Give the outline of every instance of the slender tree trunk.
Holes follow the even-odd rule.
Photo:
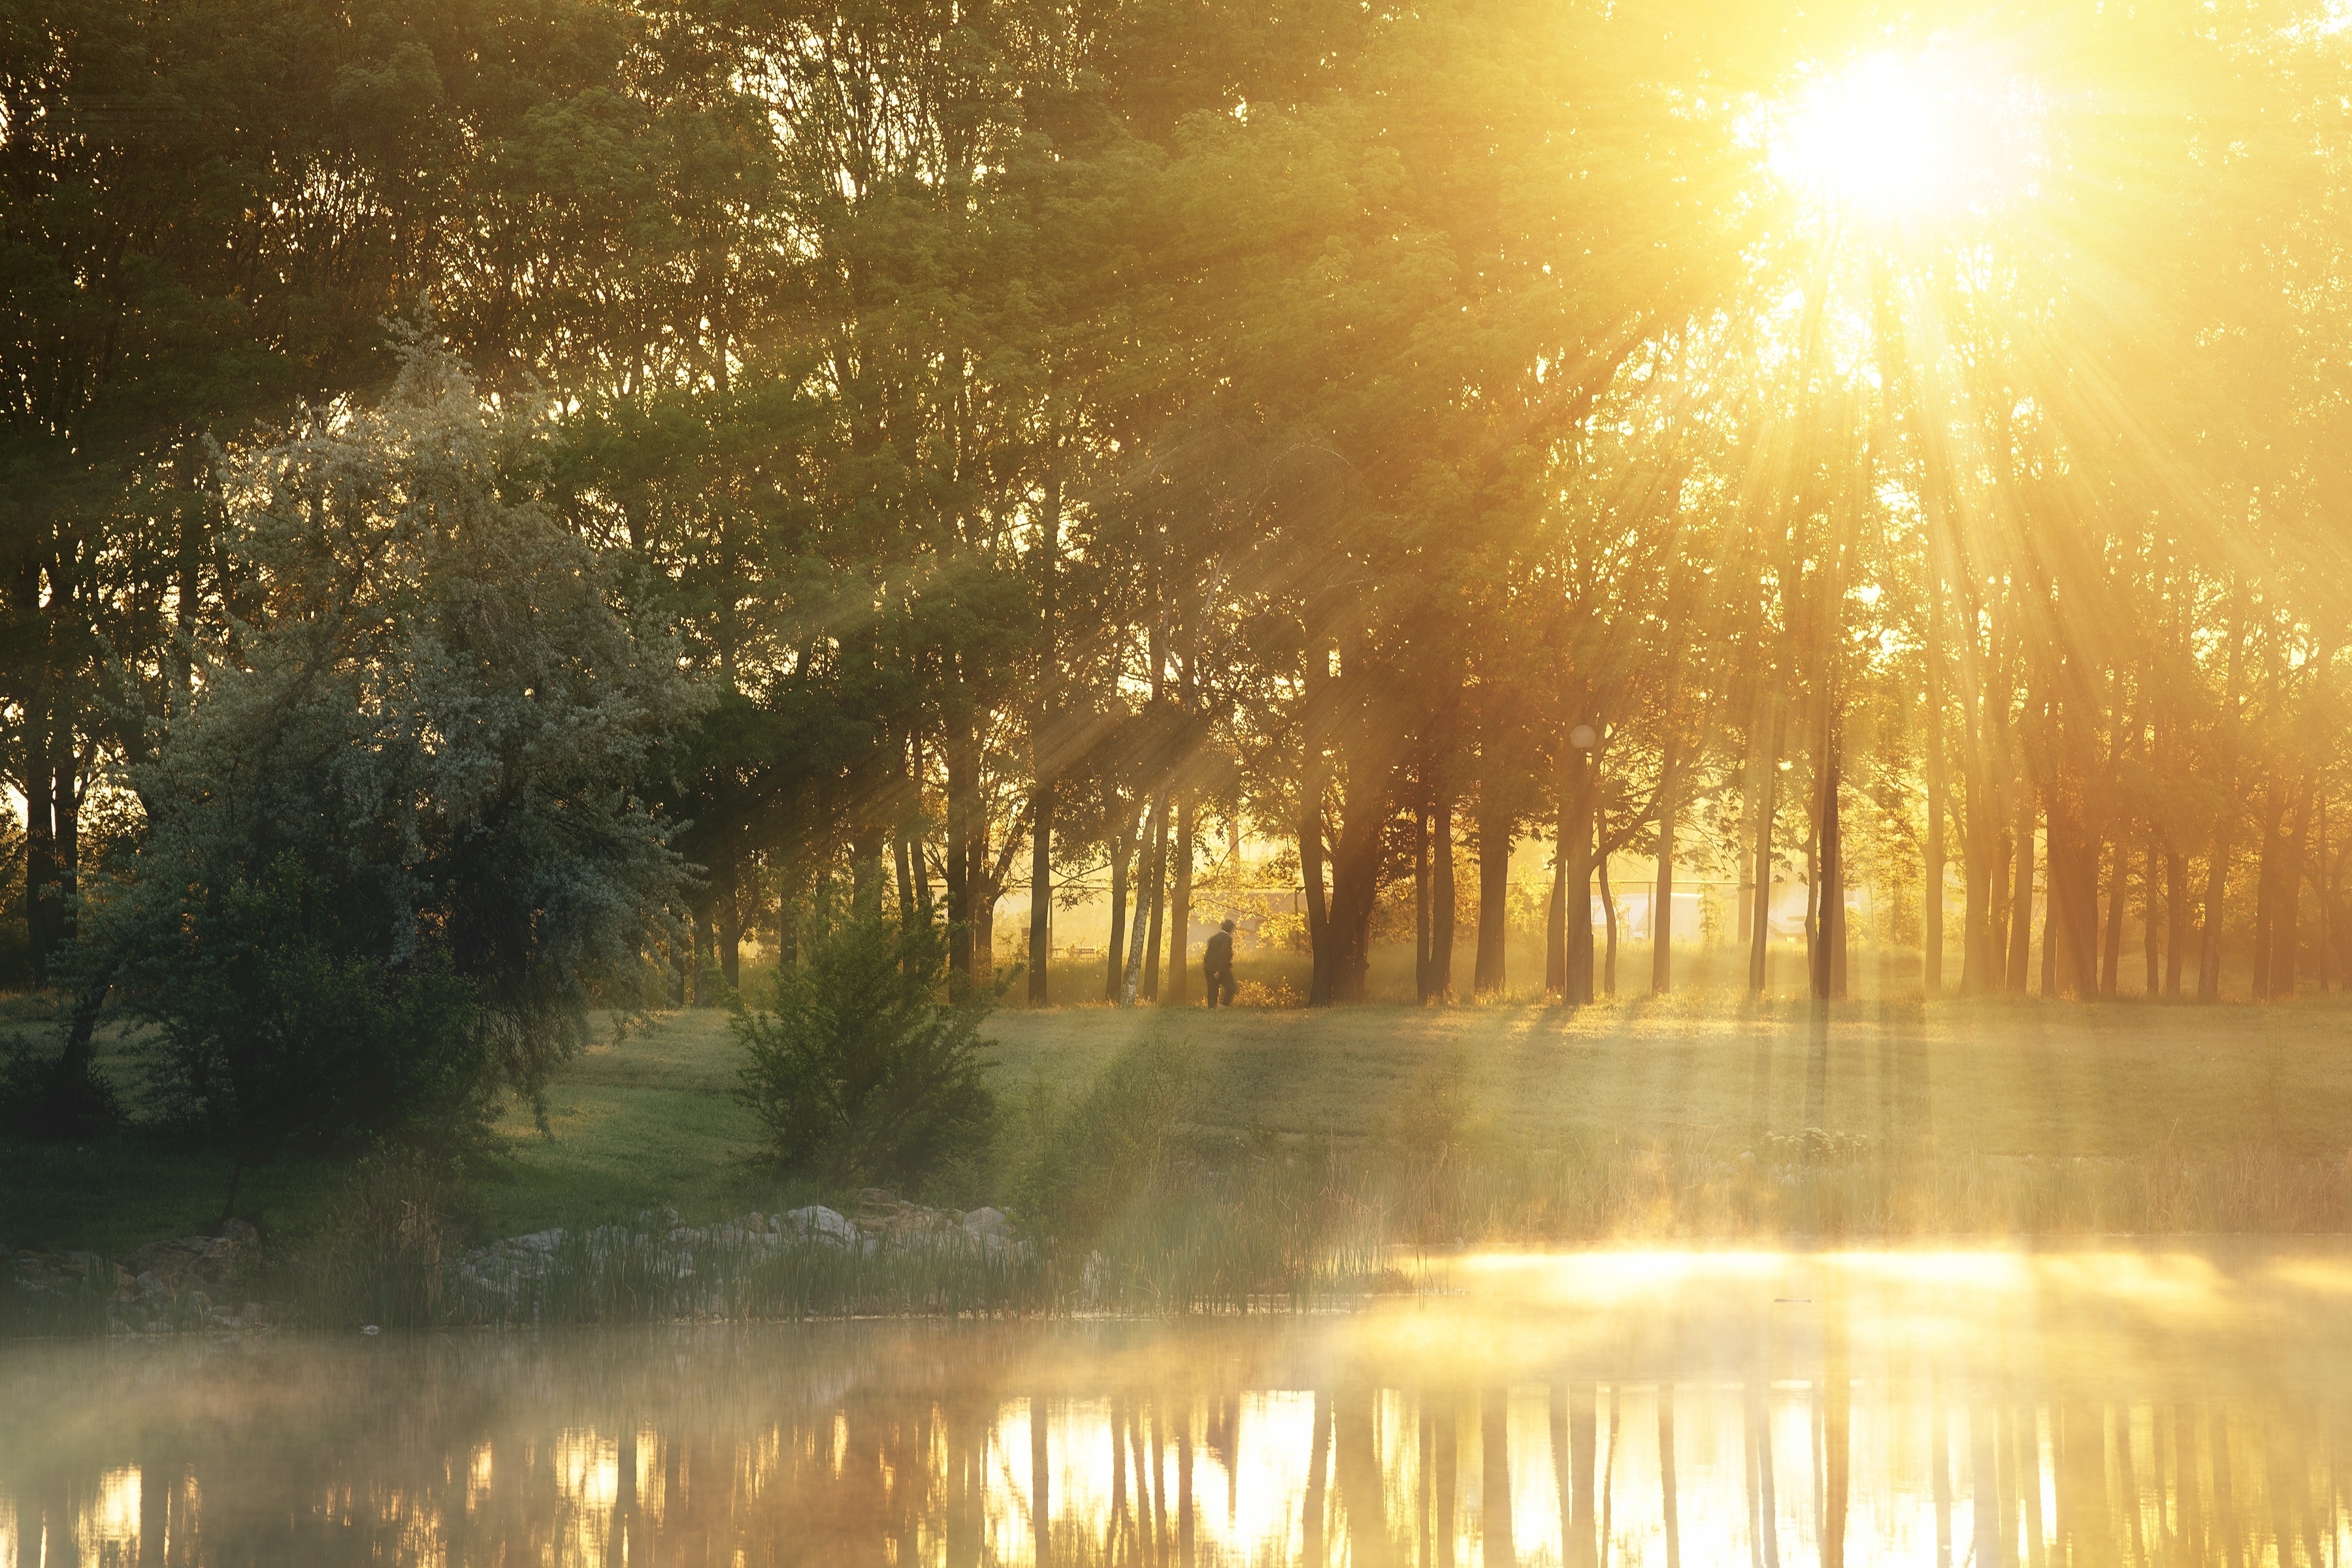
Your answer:
[[[1147,931],[1157,926],[1162,890],[1157,867],[1147,862],[1137,880],[1135,906],[1129,931],[1129,944],[1119,1001],[1122,1006],[1135,1005],[1141,977]],[[1163,795],[1156,799],[1148,816],[1145,833],[1139,846],[1139,858],[1148,858],[1150,842],[1165,832],[1166,798]]]
[[[2317,784],[2315,774],[2307,781],[2302,800],[2294,812],[2293,826],[2281,839],[2275,907],[2272,926],[2273,957],[2271,993],[2275,998],[2292,998],[2295,993],[2300,956],[2300,894],[2305,874],[2304,868],[2311,825],[2315,814]]]
[[[2231,850],[2226,805],[2219,815],[2208,858],[2207,880],[2202,904],[2197,999],[2202,1005],[2220,1001],[2221,947],[2225,896]]]
[[[1028,1000],[1034,1006],[1050,1005],[1051,926],[1053,887],[1051,847],[1055,802],[1055,781],[1040,773],[1032,787],[1032,843],[1030,891],[1030,968],[1027,984]]]
[[[1150,913],[1140,994],[1147,1000],[1158,1000],[1163,934],[1163,903],[1167,876],[1170,805],[1169,795],[1163,790],[1155,800],[1148,875]]]
[[[2284,836],[2284,801],[2280,784],[2274,779],[2267,788],[2259,837],[2257,878],[2250,982],[2252,994],[2255,1000],[2266,1000],[2271,995],[2273,930],[2278,900],[2279,850]]]
[[[2119,996],[2119,980],[2124,921],[2126,915],[2128,844],[2120,833],[2112,844],[2107,919],[2100,972],[2099,994],[2111,1001]]]
[[[1419,780],[1420,791],[1414,814],[1415,993],[1417,1002],[1426,1005],[1431,997],[1432,952],[1431,897],[1431,814],[1426,758]]]
[[[2013,836],[2015,856],[2010,914],[2009,951],[2006,967],[2008,991],[2021,995],[2029,990],[2029,970],[2032,954],[2036,827],[2033,795],[2030,783],[2020,785],[2020,803]]]
[[[2315,800],[2317,910],[2318,939],[2316,957],[2316,986],[2323,995],[2331,989],[2335,906],[2332,861],[2328,838],[2328,798],[2323,773],[2316,782]]]
[[[1030,963],[1026,990],[1032,1006],[1050,1005],[1053,876],[1051,853],[1055,824],[1056,772],[1049,748],[1055,743],[1059,701],[1056,604],[1063,491],[1057,458],[1050,461],[1040,515],[1036,565],[1038,606],[1036,691],[1030,729],[1031,795]]]
[[[1109,892],[1111,924],[1106,964],[1104,1001],[1118,1002],[1123,969],[1127,932],[1127,900],[1129,865],[1139,836],[1132,816],[1134,804],[1114,801],[1117,825],[1109,872]]]
[[[1498,712],[1485,715],[1486,730],[1482,739],[1477,824],[1479,837],[1479,915],[1473,988],[1480,994],[1500,994],[1507,983],[1507,941],[1509,860],[1516,814],[1512,806],[1515,786],[1514,762],[1500,732],[1506,720]],[[1490,706],[1500,700],[1491,691],[1486,698]]]
[[[730,825],[722,830],[713,868],[719,968],[726,988],[731,993],[740,989],[740,950],[742,935],[739,893],[738,831]]]
[[[2160,850],[2157,834],[2151,826],[2147,835],[2142,868],[2144,975],[2144,995],[2152,998],[2161,994],[2159,881]]]
[[[1599,896],[1602,904],[1604,929],[1601,994],[1612,998],[1616,994],[1615,974],[1619,943],[1619,919],[1609,874],[1610,857],[1606,853],[1595,856],[1594,869]]]
[[[1653,970],[1652,989],[1654,994],[1666,994],[1672,990],[1672,947],[1674,937],[1674,909],[1673,897],[1677,807],[1675,795],[1677,758],[1671,746],[1663,758],[1658,803],[1659,817],[1655,853],[1656,875],[1652,905]]]
[[[918,910],[913,877],[913,862],[918,852],[910,843],[911,836],[907,823],[902,819],[894,832],[895,869],[902,926],[910,926],[916,921]]]
[[[1181,1007],[1189,1004],[1189,932],[1192,918],[1192,872],[1196,808],[1192,790],[1184,789],[1178,795],[1169,956],[1169,985],[1166,998],[1169,1005]]]
[[[1310,645],[1305,662],[1303,731],[1304,750],[1297,835],[1313,965],[1308,999],[1311,1005],[1325,1005],[1330,999],[1330,980],[1334,957],[1327,886],[1327,845],[1324,816],[1332,773],[1328,742],[1333,680],[1330,647],[1318,638]]]
[[[2197,1001],[2209,1005],[2220,1001],[2225,896],[2234,816],[2231,805],[2238,787],[2236,745],[2243,668],[2245,591],[2242,583],[2233,588],[2227,662],[2226,692],[2219,748],[2227,757],[2208,859],[2208,878],[2203,907]]]
[[[1364,797],[1349,801],[1334,856],[1330,928],[1333,952],[1325,998],[1332,1002],[1353,1002],[1366,999],[1369,974],[1370,927],[1376,903],[1384,848],[1384,830],[1393,805],[1384,781],[1370,776],[1376,770],[1361,758],[1351,794]]]
[[[47,987],[51,982],[51,959],[58,942],[58,913],[62,901],[56,889],[58,882],[55,813],[55,773],[50,763],[47,713],[29,715],[24,728],[24,743],[28,758],[25,774],[27,808],[26,907],[32,968],[36,987]]]
[[[1438,773],[1434,808],[1432,888],[1433,901],[1429,994],[1433,1000],[1449,1000],[1454,994],[1452,962],[1456,940],[1456,887],[1454,864],[1454,806],[1450,769],[1442,761]]]
[[[1996,994],[2008,990],[2008,963],[2010,926],[2013,905],[2011,891],[2013,850],[2013,834],[2004,826],[1996,838],[1992,859],[1992,896],[1989,925],[1989,941],[1993,961],[1989,973],[1991,990]]]
[[[1825,721],[1818,819],[1819,863],[1817,879],[1819,927],[1813,961],[1812,993],[1816,1000],[1825,1001],[1843,995],[1842,959],[1845,940],[1843,887],[1843,847],[1840,802],[1842,759],[1842,742],[1833,717]]]
[[[1571,1005],[1586,1005],[1595,1001],[1595,958],[1591,903],[1601,744],[1598,740],[1589,752],[1568,748],[1574,760],[1565,779],[1569,809],[1564,826],[1568,841],[1565,854],[1563,1001]]]
[[[877,919],[882,914],[884,882],[884,837],[878,826],[862,826],[852,841],[852,908],[857,919]]]
[[[2168,844],[2166,847],[2166,897],[2168,932],[2163,992],[2167,997],[2177,998],[2181,994],[2189,935],[2189,907],[2187,856]]]
[[[1333,957],[1326,871],[1326,847],[1321,809],[1316,806],[1303,810],[1297,829],[1303,889],[1314,967],[1310,988],[1310,1005],[1321,1005],[1329,1000],[1329,976]]]
[[[1922,917],[1923,994],[1927,1000],[1939,1000],[1943,991],[1945,866],[1948,858],[1946,840],[1947,787],[1945,774],[1942,667],[1942,588],[1939,577],[1931,582],[1927,642],[1926,650],[1927,722],[1926,751],[1927,814]]]
[[[983,955],[992,934],[978,926],[980,885],[984,859],[987,826],[980,797],[980,747],[974,715],[966,708],[950,710],[944,750],[949,798],[946,859],[948,918],[950,922],[950,949],[952,967],[967,984],[979,981],[983,965]]]
[[[1995,937],[2000,884],[2000,812],[1992,797],[1990,770],[1979,759],[1965,774],[1966,792],[1962,849],[1964,887],[1961,994],[1990,995],[2001,990],[2001,948]]]
[[[1782,747],[1781,719],[1779,704],[1773,701],[1767,724],[1770,741],[1757,752],[1759,780],[1756,792],[1757,808],[1753,831],[1755,900],[1752,926],[1749,932],[1748,988],[1751,994],[1762,995],[1769,977],[1769,952],[1773,896],[1774,825],[1779,806],[1779,760]]]

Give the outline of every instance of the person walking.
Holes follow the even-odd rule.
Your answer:
[[[1233,967],[1234,920],[1228,916],[1205,944],[1202,965],[1209,1007],[1232,1006],[1236,994]]]

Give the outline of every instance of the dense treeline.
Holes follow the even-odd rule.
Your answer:
[[[259,647],[291,566],[247,549],[252,516],[299,508],[252,477],[434,369],[412,334],[442,333],[498,410],[528,410],[533,434],[497,446],[495,491],[589,546],[612,614],[674,644],[688,687],[625,780],[698,876],[631,883],[677,917],[641,926],[691,985],[760,934],[789,954],[815,888],[945,913],[960,972],[985,975],[1000,900],[1027,890],[1040,953],[1054,890],[1108,893],[1114,912],[1103,994],[1187,997],[1181,933],[1245,832],[1291,847],[1321,1003],[1362,996],[1376,924],[1410,892],[1423,997],[1532,983],[1505,971],[1509,850],[1531,835],[1553,846],[1545,987],[1572,1001],[1598,989],[1591,891],[1612,853],[1752,886],[1802,880],[1812,989],[1843,994],[1848,884],[1880,889],[1887,939],[1923,943],[1929,992],[2117,993],[2221,994],[2225,944],[2267,996],[2352,967],[2342,812],[2352,546],[2344,479],[2351,56],[2320,5],[2062,7],[2014,39],[1958,12],[1932,30],[1843,5],[1798,22],[1699,5],[161,5],[69,0],[0,13],[0,491],[5,510],[0,763],[28,806],[17,898],[34,974],[54,978],[94,874],[152,831],[158,740]],[[1956,196],[1857,216],[1776,169],[1772,125],[1819,79],[1889,43],[1927,57],[1972,132]],[[1762,986],[1769,899],[1744,898],[1738,931]],[[417,898],[462,975],[468,927]]]

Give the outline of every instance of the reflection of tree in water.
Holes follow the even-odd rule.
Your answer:
[[[1603,1383],[1581,1376],[1461,1386],[1339,1368],[1327,1379],[1280,1367],[1186,1368],[1144,1360],[1042,1368],[1016,1334],[935,1331],[866,1338],[821,1332],[787,1360],[731,1341],[616,1339],[610,1360],[500,1341],[429,1343],[368,1357],[331,1356],[296,1378],[256,1379],[224,1357],[84,1376],[33,1384],[58,1441],[0,1444],[0,1563],[657,1563],[1134,1565],[1418,1565],[1936,1563],[2001,1565],[2335,1563],[2352,1529],[2333,1486],[2336,1453],[2321,1399],[2112,1388],[2013,1388],[1846,1377],[1834,1342],[1811,1379]],[[130,1407],[119,1426],[59,1413]],[[1108,1370],[1104,1381],[1073,1393],[1078,1373]]]

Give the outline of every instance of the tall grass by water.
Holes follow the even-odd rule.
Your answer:
[[[1079,1246],[1045,1234],[1024,1248],[988,1248],[958,1236],[878,1249],[719,1239],[678,1242],[619,1227],[566,1234],[542,1266],[486,1283],[450,1268],[454,1241],[422,1244],[417,1205],[360,1207],[358,1214],[384,1223],[372,1246],[347,1231],[300,1278],[299,1321],[321,1326],[499,1326],[888,1316],[1189,1315],[1344,1308],[1376,1291],[1415,1289],[1414,1254],[1493,1245],[1737,1244],[1884,1244],[1959,1239],[2051,1242],[2121,1235],[2343,1233],[2352,1219],[2352,1179],[2342,1163],[2254,1152],[2193,1158],[2158,1149],[2145,1158],[2049,1160],[1880,1149],[1863,1140],[1793,1136],[1733,1152],[1698,1138],[1679,1143],[1547,1149],[1442,1145],[1390,1161],[1327,1148],[1169,1163]]]

